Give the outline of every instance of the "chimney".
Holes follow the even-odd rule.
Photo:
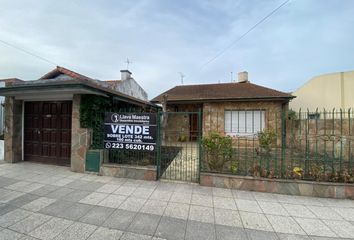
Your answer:
[[[121,74],[121,80],[126,80],[131,78],[131,74],[133,74],[128,70],[120,70]]]
[[[248,79],[248,72],[246,71],[242,71],[244,72],[239,72],[238,75],[238,82],[240,83],[249,82]]]

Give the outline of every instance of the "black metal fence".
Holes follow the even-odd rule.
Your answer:
[[[227,130],[204,134],[202,146],[203,150],[202,165],[202,171],[270,178],[300,179],[320,181],[347,182],[354,182],[354,161],[353,147],[354,137],[353,110],[314,111],[296,112],[292,111],[272,113],[267,112],[268,118],[276,119],[271,123],[266,123],[263,129],[255,133],[246,135],[234,133],[231,137],[227,136]],[[246,117],[242,124],[249,125]],[[215,145],[214,149],[210,146],[211,142]],[[222,141],[229,144],[217,144]],[[213,140],[212,134],[216,135]]]

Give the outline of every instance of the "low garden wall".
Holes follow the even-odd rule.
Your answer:
[[[103,164],[100,168],[100,175],[107,176],[117,177],[122,178],[128,178],[140,180],[156,181],[157,177],[157,175],[156,166],[133,166],[129,165],[113,164]]]
[[[354,184],[342,183],[315,182],[300,180],[271,179],[265,178],[259,178],[244,176],[240,176],[202,172],[200,174],[200,185],[212,187],[216,187],[234,189],[242,190],[263,192],[283,194],[307,196],[319,197],[334,198],[343,198],[354,199]]]

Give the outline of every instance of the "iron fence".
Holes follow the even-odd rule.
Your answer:
[[[259,131],[245,135],[234,133],[228,138],[227,128],[222,129],[222,124],[213,131],[204,131],[202,149],[202,171],[249,176],[276,178],[295,178],[308,180],[342,182],[354,182],[354,160],[353,148],[354,136],[353,109],[345,110],[300,111],[266,112],[264,120],[265,127]],[[206,144],[213,141],[210,136],[214,131],[230,141],[230,145],[213,152]],[[248,126],[253,124],[254,120],[250,123],[246,121],[253,118],[246,118],[242,123]],[[216,119],[217,122],[227,122],[223,119]]]

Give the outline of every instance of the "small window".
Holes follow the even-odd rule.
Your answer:
[[[320,119],[320,113],[308,113],[308,117],[311,121],[312,120]]]
[[[254,135],[259,132],[263,131],[265,124],[265,111],[261,110],[225,110],[225,117],[224,121],[225,125],[225,133],[230,136],[241,136]]]

